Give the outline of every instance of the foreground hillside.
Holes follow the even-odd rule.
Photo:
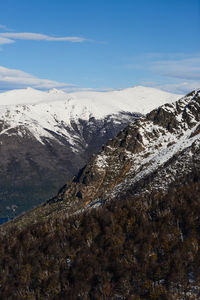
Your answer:
[[[44,92],[32,89],[14,90],[0,94],[0,217],[14,216],[55,195],[58,189],[82,167],[83,167],[91,155],[98,152],[105,143],[130,123],[143,114],[164,103],[176,100],[181,96],[171,94],[150,88],[140,87],[135,87],[123,90],[107,92],[86,92],[69,94],[55,89],[48,92]]]
[[[146,196],[133,197],[130,192],[100,208],[91,210],[68,218],[61,210],[57,218],[50,218],[35,225],[31,224],[22,230],[16,227],[3,227],[0,237],[0,282],[1,286],[0,295],[1,299],[78,299],[82,300],[95,299],[180,299],[200,299],[200,249],[199,245],[200,235],[199,227],[200,223],[200,174],[195,174],[195,179],[180,187],[170,189],[167,194],[156,193]]]

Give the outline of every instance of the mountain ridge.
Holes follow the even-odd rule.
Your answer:
[[[128,124],[140,117],[143,110],[147,111],[169,100],[176,99],[180,96],[167,93],[150,88],[136,87],[119,91],[106,92],[102,93],[96,92],[85,92],[69,94],[59,90],[53,90],[46,92],[29,89],[7,92],[6,95],[17,95],[17,101],[23,100],[31,102],[36,94],[36,101],[40,100],[40,103],[16,105],[0,105],[0,154],[2,158],[0,165],[0,217],[12,217],[38,204],[43,200],[48,199],[57,193],[58,189],[85,164],[91,155],[98,152],[104,144]],[[0,93],[0,104],[2,98]]]
[[[191,166],[200,170],[200,158],[199,160],[200,145],[199,141],[200,135],[199,129],[200,113],[200,91],[196,91],[189,95],[172,104],[167,104],[151,112],[145,117],[140,118],[120,132],[117,137],[110,141],[98,155],[90,160],[88,165],[73,179],[67,184],[65,190],[52,201],[58,201],[62,200],[71,202],[73,198],[75,202],[83,200],[87,205],[91,202],[98,202],[99,198],[103,199],[115,197],[129,186],[136,185],[137,193],[143,191],[147,178],[153,176],[150,181],[154,191],[157,189],[163,190],[164,186],[162,181],[156,173],[163,172],[165,173],[166,186],[180,177],[182,172],[182,177],[189,173]],[[182,169],[173,166],[173,160],[176,156],[176,164],[182,165]],[[145,181],[139,189],[140,182]],[[149,193],[152,187],[147,188]],[[167,178],[171,173],[171,178]],[[189,165],[187,169],[186,165]]]
[[[69,180],[61,189],[56,196],[52,198],[34,210],[19,218],[19,224],[25,224],[31,219],[38,215],[42,218],[48,218],[51,216],[58,216],[61,211],[67,215],[75,214],[104,204],[113,199],[120,197],[129,193],[136,196],[143,194],[149,194],[157,192],[166,193],[170,187],[184,183],[191,176],[195,181],[195,176],[199,177],[200,165],[199,152],[200,154],[200,91],[195,91],[171,104],[166,104],[152,111],[144,117],[135,120],[134,122],[118,133],[118,135],[107,143],[97,155],[93,155],[86,165],[80,170],[78,174]]]
[[[165,102],[171,102],[169,98],[179,98],[184,95],[170,93],[154,88],[142,86],[135,86],[123,89],[107,91],[100,92],[96,91],[84,91],[66,92],[60,89],[53,89],[46,91],[36,89],[29,87],[24,89],[20,89],[12,90],[0,93],[0,106],[21,105],[29,104],[31,105],[43,103],[47,103],[59,101],[66,101],[71,99],[83,101],[84,100],[96,102],[96,99],[106,101],[103,99],[109,99],[110,102],[114,96],[118,102],[122,102],[122,100],[128,100],[130,97],[141,98],[145,96],[146,99],[146,94],[154,96],[157,98],[163,98]],[[149,112],[152,108],[148,108]],[[159,102],[160,105],[164,103]],[[124,110],[128,110],[127,108]],[[108,106],[108,100],[107,103]]]

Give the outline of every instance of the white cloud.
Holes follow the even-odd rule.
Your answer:
[[[26,40],[43,41],[58,42],[56,41],[64,42],[68,42],[79,43],[83,42],[88,41],[86,38],[74,36],[55,37],[43,34],[37,33],[31,33],[25,32],[21,33],[5,32],[0,32],[0,43],[1,45],[10,43],[14,43],[17,40]]]
[[[125,65],[126,68],[133,69],[139,69],[151,71],[160,75],[165,76],[176,78],[187,79],[200,79],[200,53],[191,54],[175,53],[176,54],[170,53],[168,54],[156,53],[147,54],[141,55],[130,60],[130,62]]]
[[[9,44],[13,43],[16,41],[7,38],[5,37],[0,37],[0,45]]]
[[[7,26],[5,25],[0,24],[0,29],[3,30],[8,30]]]
[[[200,81],[185,81],[183,82],[171,83],[163,85],[161,86],[166,90],[177,93],[185,94],[191,91],[195,90],[200,89]]]
[[[174,93],[179,94],[186,94],[191,91],[195,90],[200,89],[200,81],[189,81],[191,80],[185,81],[178,81],[174,80],[174,82],[167,82],[165,83],[157,81],[145,81],[141,82],[142,85],[147,86],[158,88],[165,91]]]
[[[200,88],[200,54],[186,54],[184,57],[183,53],[180,57],[172,57],[164,59],[154,61],[149,64],[150,69],[155,73],[156,73],[166,78],[166,83],[167,84],[161,84],[163,88],[171,92],[175,92],[186,93],[193,90]],[[168,81],[166,77],[170,80]]]
[[[193,80],[194,79],[199,79],[200,81],[200,54],[199,56],[180,59],[174,60],[162,60],[154,61],[150,66],[152,70],[158,72],[162,75],[176,78]]]
[[[41,89],[61,88],[70,89],[70,88],[74,88],[75,85],[61,82],[54,81],[46,79],[42,79],[20,70],[15,69],[11,69],[1,66],[0,67],[0,89],[2,90],[13,89],[29,87]]]
[[[98,89],[90,88],[83,88],[74,84],[64,83],[46,79],[42,79],[25,72],[17,69],[11,69],[1,66],[0,67],[0,91],[4,91],[12,89],[18,89],[30,87],[43,90],[46,90],[54,88],[61,89],[67,92],[72,92],[93,91],[102,91],[102,92],[114,90],[111,88],[96,88]]]
[[[146,81],[141,83],[142,84],[160,88],[167,91],[172,92],[185,94],[192,90],[200,88],[200,53],[147,53],[133,58],[128,59],[128,63],[124,66],[129,69],[140,70],[146,73],[147,71],[149,77],[153,78],[153,82]]]

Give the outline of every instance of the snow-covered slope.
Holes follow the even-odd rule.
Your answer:
[[[128,89],[108,92],[85,92],[68,94],[59,90],[52,90],[44,92],[29,88],[24,90],[15,90],[0,94],[0,209],[1,216],[13,215],[11,207],[15,207],[14,214],[31,208],[33,204],[37,204],[41,200],[47,199],[55,194],[60,186],[68,179],[75,175],[78,170],[83,167],[91,155],[97,153],[105,143],[126,126],[144,113],[148,112],[152,109],[167,102],[171,102],[178,99],[181,95],[174,95],[150,88],[140,87],[136,87]]]
[[[199,176],[200,172],[200,90],[193,92],[182,98],[177,102],[166,104],[152,111],[144,117],[138,119],[119,133],[117,137],[107,143],[107,144],[99,154],[91,159],[84,169],[80,171],[78,175],[66,184],[57,197],[50,201],[53,202],[64,200],[65,205],[72,203],[71,208],[76,210],[93,206],[99,205],[103,202],[114,198],[121,197],[125,194],[130,193],[130,195],[136,194],[156,192],[167,192],[170,185],[183,184],[193,177]]]
[[[28,133],[23,129],[28,129],[32,135],[42,142],[43,137],[56,139],[51,133],[53,132],[67,139],[73,146],[78,137],[73,132],[73,136],[66,127],[71,126],[71,122],[78,122],[79,119],[87,121],[91,118],[102,119],[109,115],[115,115],[124,112],[139,113],[144,114],[161,105],[167,102],[173,102],[182,96],[164,92],[156,89],[139,86],[123,90],[108,92],[81,92],[68,94],[62,91],[53,89],[47,92],[40,91],[30,88],[22,90],[14,90],[0,94],[0,119],[3,124],[0,134],[10,134],[10,129],[18,127],[18,134],[22,135]],[[10,105],[14,103],[16,105]],[[119,120],[115,122],[121,122]]]
[[[0,93],[0,105],[7,105],[28,104],[34,104],[42,102],[58,101],[61,100],[68,99],[68,96],[64,91],[60,90],[54,89],[47,91],[47,92],[35,89],[29,87],[29,88],[22,89],[12,90],[5,92]]]
[[[135,86],[135,87],[107,92],[77,92],[69,95],[74,99],[79,100],[89,107],[90,107],[96,117],[101,117],[107,114],[117,113],[117,112],[121,111],[138,112],[142,114],[145,114],[155,108],[165,103],[170,103],[176,100],[180,99],[181,95],[173,94],[162,91],[154,88],[139,86]]]
[[[117,113],[120,111],[139,112],[144,114],[161,105],[179,99],[182,95],[172,94],[154,88],[139,86],[125,89],[106,92],[92,92],[94,91],[67,93],[61,90],[53,89],[46,92],[30,88],[8,91],[0,94],[0,106],[24,104],[32,104],[56,102],[62,101],[68,103],[70,110],[73,110],[74,116],[79,115],[80,117],[80,111],[84,115],[85,107],[96,118],[101,118],[109,114]]]

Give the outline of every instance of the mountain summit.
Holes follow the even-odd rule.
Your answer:
[[[171,94],[151,88],[135,87],[123,90],[107,92],[81,92],[68,94],[63,91],[54,89],[46,92],[29,88],[22,90],[15,90],[0,94],[0,153],[1,157],[0,168],[0,217],[13,216],[29,209],[43,200],[52,197],[62,185],[82,167],[93,153],[97,153],[106,142],[113,137],[128,124],[132,122],[143,114],[164,103],[178,99],[180,95]]]
[[[107,143],[99,154],[93,157],[85,167],[70,181],[66,185],[56,197],[49,202],[63,201],[72,207],[90,207],[97,205],[131,191],[131,194],[136,194],[167,191],[170,186],[174,186],[182,184],[189,178],[195,177],[199,173],[200,165],[200,91],[194,91],[176,102],[164,105],[135,121],[119,133],[117,137]]]
[[[61,101],[61,102],[68,101],[76,103],[76,101],[79,101],[79,106],[89,106],[88,109],[92,108],[91,114],[96,117],[95,112],[97,113],[99,108],[104,115],[121,111],[131,111],[143,113],[146,113],[150,111],[154,108],[165,103],[174,101],[180,98],[180,95],[178,95],[162,91],[158,89],[147,87],[139,86],[135,86],[130,88],[105,92],[87,91],[68,93],[62,90],[54,89],[56,88],[46,91],[38,90],[30,87],[23,89],[17,89],[4,92],[0,93],[0,106],[31,104],[47,103]]]

